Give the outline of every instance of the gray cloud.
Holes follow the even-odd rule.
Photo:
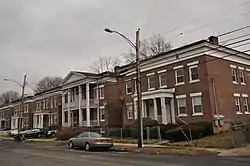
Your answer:
[[[135,37],[135,30],[141,27],[141,38],[148,38],[154,33],[159,33],[172,42],[176,47],[191,42],[205,38],[213,34],[217,34],[246,25],[249,20],[249,15],[239,16],[245,12],[250,11],[250,4],[239,6],[245,1],[225,0],[212,0],[208,1],[200,0],[190,0],[185,2],[181,0],[177,0],[173,1],[169,0],[129,0],[125,1],[119,0],[45,0],[41,1],[27,0],[6,0],[0,2],[0,92],[10,89],[19,90],[21,89],[15,85],[1,81],[3,78],[8,77],[21,81],[24,73],[28,72],[28,80],[34,87],[38,80],[44,76],[65,76],[69,70],[89,70],[89,65],[99,56],[112,55],[117,56],[122,53],[126,52],[129,47],[122,39],[114,35],[107,34],[102,30],[106,27],[114,28],[124,33],[132,39]],[[169,32],[172,29],[176,30]]]

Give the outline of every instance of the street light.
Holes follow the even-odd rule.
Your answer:
[[[141,113],[141,90],[140,73],[139,69],[140,57],[140,48],[139,33],[140,29],[139,28],[136,32],[136,44],[134,44],[131,40],[121,33],[117,31],[106,28],[104,30],[109,33],[115,33],[122,37],[125,40],[134,48],[136,49],[136,79],[137,85],[136,83],[137,93],[137,107],[138,125],[138,148],[141,148],[143,143],[143,123]]]
[[[27,74],[24,75],[23,84],[19,83],[19,82],[12,79],[4,79],[4,81],[8,81],[13,82],[22,87],[21,102],[21,108],[18,119],[18,133],[17,138],[20,142],[21,141],[21,137],[22,138],[20,134],[20,130],[21,126],[20,127],[21,114],[23,113],[24,109],[24,94],[26,83]]]

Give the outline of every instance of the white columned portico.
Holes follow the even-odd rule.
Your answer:
[[[163,124],[167,124],[167,117],[166,104],[165,99],[166,101],[165,97],[161,97],[161,102],[162,116],[162,122]]]
[[[82,109],[81,105],[82,99],[82,86],[80,86],[78,87],[79,91],[79,96],[78,94],[79,98],[78,96],[79,103],[78,101],[79,105],[79,126],[82,126],[83,124],[83,120]]]
[[[41,113],[40,117],[41,115],[40,119],[41,121],[40,125],[40,128],[43,128],[43,115]]]
[[[171,121],[172,123],[176,123],[175,116],[174,103],[174,98],[172,98],[170,99],[171,111]]]
[[[145,102],[146,101],[142,100],[142,104],[141,115],[143,119],[145,116],[146,107]]]
[[[91,126],[90,125],[90,90],[89,83],[87,83],[86,86],[86,119],[87,127]]]
[[[63,108],[65,107],[62,107],[62,125],[64,128],[65,124],[65,110]],[[63,91],[62,96],[62,105],[65,105],[65,94]]]
[[[71,127],[71,114],[70,107],[71,99],[70,101],[71,97],[71,92],[69,88],[68,90],[68,127]]]
[[[97,107],[98,105],[97,110],[97,123],[99,127],[100,125],[100,101],[99,97],[100,99],[99,94],[99,85],[97,85],[97,88],[95,94],[96,92],[97,103]]]
[[[134,116],[136,120],[137,118],[137,102],[138,101],[134,102]]]
[[[156,98],[153,99],[154,109],[154,119],[158,121],[158,115],[157,106],[157,102]]]

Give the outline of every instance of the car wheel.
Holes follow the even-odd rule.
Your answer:
[[[90,144],[88,143],[85,144],[85,149],[86,151],[90,151]]]
[[[74,148],[73,143],[71,140],[68,145],[69,149],[73,149]]]
[[[52,138],[56,136],[57,135],[53,132],[52,131],[51,136]]]

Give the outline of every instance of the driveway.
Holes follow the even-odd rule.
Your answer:
[[[65,147],[45,146],[39,146],[39,144],[21,143],[10,141],[5,141],[0,143],[0,165],[5,166],[25,166],[29,165],[36,166],[73,166],[71,165],[78,166],[141,166],[201,166],[199,165],[208,166],[225,166],[223,165],[232,166],[249,166],[250,160],[249,158],[237,157],[228,157],[206,156],[178,156],[156,155],[150,155],[135,153],[113,152],[112,151],[106,152],[86,152],[82,150],[70,150]]]

